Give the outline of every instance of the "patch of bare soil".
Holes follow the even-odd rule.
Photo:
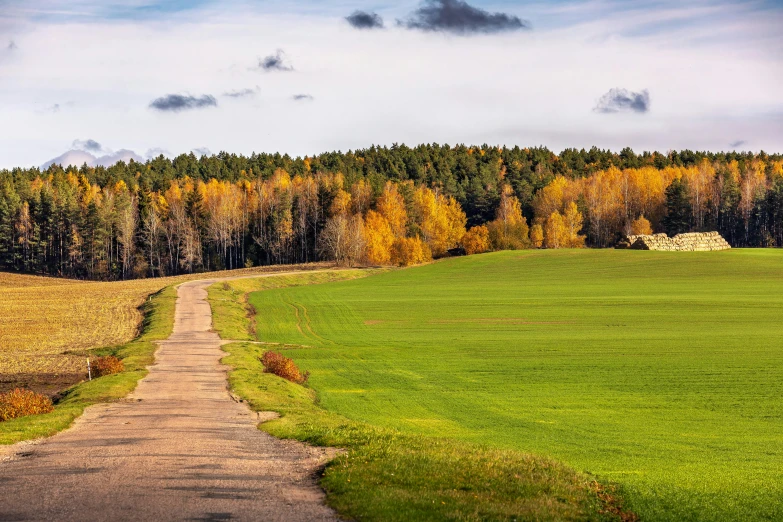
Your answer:
[[[80,373],[67,373],[63,374],[41,373],[5,374],[0,373],[0,394],[17,388],[28,389],[48,396],[55,399],[65,390],[87,378],[86,371],[84,374]]]

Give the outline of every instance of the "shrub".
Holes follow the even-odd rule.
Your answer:
[[[302,373],[292,359],[288,358],[277,352],[267,351],[262,356],[261,361],[267,373],[271,373],[285,379],[298,384],[303,384],[309,379],[309,372]]]
[[[479,226],[475,226],[468,230],[461,240],[462,245],[468,255],[484,253],[490,249],[490,242],[489,238],[490,234],[489,229],[485,226],[481,225]]]
[[[53,411],[54,407],[50,398],[44,395],[39,394],[29,390],[15,389],[6,393],[0,394],[0,421],[5,421],[16,418],[32,415],[44,414]]]
[[[432,254],[430,248],[419,237],[403,237],[395,240],[392,246],[391,259],[392,263],[402,266],[406,266],[424,263],[432,260]]]
[[[124,364],[121,360],[114,356],[107,356],[103,357],[98,357],[92,360],[91,361],[91,369],[93,377],[98,377],[115,374],[124,371]]]

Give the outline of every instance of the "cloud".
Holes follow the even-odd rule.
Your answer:
[[[96,159],[93,166],[100,166],[109,167],[121,161],[128,163],[131,159],[137,162],[142,162],[145,160],[139,155],[131,150],[125,149],[121,149],[115,152],[107,154]]]
[[[258,68],[268,72],[280,71],[283,72],[289,72],[294,70],[293,66],[288,61],[283,50],[278,49],[274,55],[270,55],[262,59],[259,59]]]
[[[223,93],[223,96],[233,98],[243,98],[253,96],[258,92],[259,88],[257,87],[254,89],[250,89],[248,88],[240,90],[231,91]]]
[[[14,40],[10,40],[8,45],[7,48],[8,51],[13,51],[17,49],[18,49],[18,47]]]
[[[377,29],[384,28],[384,21],[377,13],[358,10],[345,18],[348,23],[353,27],[357,29]]]
[[[481,33],[488,34],[529,29],[530,23],[516,16],[498,12],[492,13],[470,5],[463,0],[425,0],[421,6],[405,20],[398,21],[398,24],[410,29],[437,32],[443,32],[464,35]]]
[[[157,148],[152,148],[147,151],[144,158],[150,159],[154,159],[160,157],[158,156],[170,157],[171,153],[166,149],[155,147]]]
[[[593,110],[600,113],[634,112],[639,113],[645,113],[649,111],[650,105],[650,99],[648,90],[643,90],[640,92],[631,92],[626,89],[617,88],[613,88],[601,97]]]
[[[739,148],[743,146],[748,142],[744,140],[738,140],[729,144],[729,148],[735,149]]]
[[[103,151],[102,145],[96,141],[91,139],[85,140],[76,140],[71,144],[74,149],[82,150],[95,153]]]
[[[61,108],[60,105],[61,104],[55,104],[51,106],[50,106],[45,109],[46,112],[50,112],[55,113],[59,112]]]
[[[307,94],[296,94],[291,98],[295,101],[313,101],[314,99],[315,98],[311,95]]]
[[[209,148],[205,147],[198,147],[200,148],[196,148],[192,149],[192,152],[198,156],[209,156],[212,154]]]
[[[164,112],[169,111],[173,112],[217,106],[217,102],[214,96],[205,94],[198,97],[187,95],[169,94],[156,99],[150,103],[149,107],[156,110]]]

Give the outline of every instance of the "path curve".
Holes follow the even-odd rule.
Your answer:
[[[333,512],[325,506],[323,493],[316,483],[316,471],[333,456],[333,450],[315,448],[293,441],[281,441],[257,429],[259,417],[244,404],[233,400],[227,388],[226,369],[218,361],[226,354],[220,350],[221,340],[211,329],[211,312],[205,288],[221,279],[187,282],[179,286],[173,335],[159,345],[154,366],[130,396],[119,403],[91,406],[69,429],[39,443],[21,443],[0,451],[0,520],[225,520],[306,521],[337,520]]]

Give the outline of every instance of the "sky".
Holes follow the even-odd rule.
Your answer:
[[[396,2],[301,0],[169,0],[0,0],[0,168],[43,166],[50,162],[104,164],[159,155],[276,152],[299,156],[379,145],[432,143],[546,146],[557,152],[568,147],[649,150],[741,150],[783,152],[783,2],[779,0],[725,1],[718,0],[670,1],[606,0],[527,2],[504,0],[421,0]]]

